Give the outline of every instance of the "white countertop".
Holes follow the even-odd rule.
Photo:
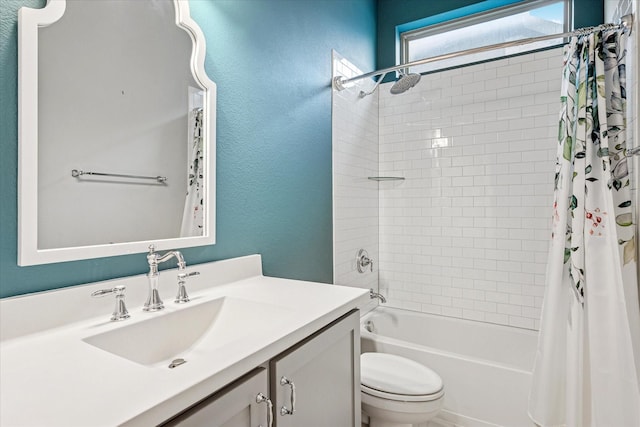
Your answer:
[[[0,300],[0,421],[2,427],[25,426],[77,426],[156,425],[268,360],[352,309],[366,305],[370,301],[366,290],[325,284],[266,277],[262,273],[258,255],[194,266],[187,271],[199,270],[202,275],[189,278],[188,289],[193,305],[221,297],[232,297],[281,307],[286,314],[271,323],[269,318],[252,318],[246,320],[260,326],[255,334],[200,357],[190,355],[187,363],[173,370],[165,366],[145,366],[115,355],[83,342],[83,338],[147,319],[151,316],[161,316],[186,307],[172,302],[176,290],[174,270],[161,271],[160,293],[167,309],[157,313],[145,313],[141,308],[146,292],[146,279],[143,275],[26,296]],[[127,300],[131,318],[122,322],[109,322],[113,306],[113,298],[92,299],[88,295],[95,290],[121,285],[127,285]]]

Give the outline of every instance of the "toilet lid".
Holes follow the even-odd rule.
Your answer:
[[[420,363],[400,356],[383,353],[363,353],[361,357],[361,384],[369,389],[377,390],[384,393],[409,396],[423,396],[435,394],[441,392],[444,384],[438,374]]]

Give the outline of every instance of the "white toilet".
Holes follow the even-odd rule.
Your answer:
[[[444,396],[443,382],[439,375],[425,366],[415,361],[400,356],[383,353],[363,353],[361,357],[361,395],[363,412],[369,416],[369,427],[400,427],[423,426],[441,410]]]

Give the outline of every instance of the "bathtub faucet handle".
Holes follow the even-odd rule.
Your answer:
[[[367,266],[369,266],[372,273],[373,271],[373,259],[370,258],[368,252],[364,249],[360,249],[357,254],[356,259],[356,264],[358,272],[363,273],[365,272]]]

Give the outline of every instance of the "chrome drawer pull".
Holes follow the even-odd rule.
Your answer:
[[[260,393],[258,393],[256,397],[256,402],[259,403],[266,403],[267,405],[267,419],[268,427],[272,427],[273,421],[273,405],[270,399],[265,396],[264,394]]]
[[[281,385],[284,386],[289,385],[291,389],[290,401],[291,403],[291,409],[289,409],[283,405],[280,410],[280,413],[282,416],[287,415],[293,415],[295,412],[295,403],[296,397],[295,386],[294,382],[290,380],[284,376],[282,376],[280,382]]]

